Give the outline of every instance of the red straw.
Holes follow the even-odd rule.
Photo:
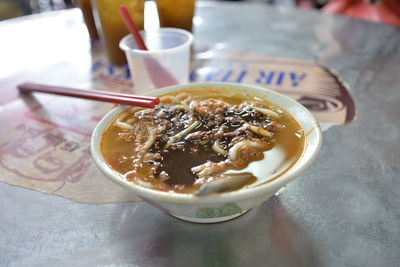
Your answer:
[[[121,15],[126,26],[132,35],[136,42],[139,49],[142,50],[148,50],[137,28],[135,23],[131,17],[125,5],[121,5],[119,8],[119,11]]]
[[[18,86],[19,91],[24,93],[31,92],[39,92],[67,96],[87,99],[99,101],[115,103],[120,104],[137,106],[142,107],[153,108],[159,103],[159,99],[157,97],[143,96],[131,95],[114,93],[110,92],[90,90],[85,90],[54,86],[45,85],[33,83],[25,83]]]

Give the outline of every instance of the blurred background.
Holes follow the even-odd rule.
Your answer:
[[[2,20],[16,17],[30,14],[62,9],[74,7],[75,5],[74,0],[0,0],[0,20]]]
[[[49,11],[75,7],[76,5],[75,0],[0,0],[0,20],[7,19],[24,15]],[[310,7],[321,8],[328,0],[243,0],[241,1],[254,2],[258,2],[265,3],[271,5],[281,5],[292,6],[299,5],[305,7]],[[196,0],[201,1],[203,0]],[[218,0],[223,1],[225,0]]]
[[[237,2],[242,1],[264,3],[268,5],[274,5],[291,6],[297,8],[312,9],[326,13],[332,13],[374,22],[387,24],[400,27],[400,0],[210,0],[213,1],[232,1]],[[25,15],[63,9],[76,7],[76,0],[0,0],[0,20],[3,20]],[[209,0],[197,0],[198,2],[203,1],[211,1]]]

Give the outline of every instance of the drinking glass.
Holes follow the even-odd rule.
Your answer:
[[[126,58],[124,52],[119,47],[119,43],[122,38],[129,33],[119,13],[119,9],[120,5],[125,5],[136,24],[139,30],[144,28],[144,6],[145,0],[95,0],[95,3],[102,30],[102,35],[107,54],[109,59],[112,64],[119,65],[126,64]]]
[[[158,13],[161,27],[171,27],[184,29],[188,31],[192,31],[192,22],[194,13],[195,5],[195,0],[156,0]]]

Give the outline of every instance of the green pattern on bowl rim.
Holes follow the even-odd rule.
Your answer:
[[[199,218],[213,218],[230,216],[236,214],[240,213],[243,211],[242,210],[237,204],[233,203],[229,203],[216,208],[205,207],[201,208],[199,208],[196,212],[196,217]]]

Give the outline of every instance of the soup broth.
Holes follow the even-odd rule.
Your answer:
[[[213,90],[204,88],[183,91],[166,95],[160,96],[160,104],[153,109],[130,107],[115,117],[106,128],[102,138],[102,153],[108,165],[127,180],[140,185],[159,190],[183,193],[192,193],[205,183],[218,179],[223,174],[244,172],[254,174],[247,184],[255,182],[260,178],[274,179],[290,168],[303,154],[305,143],[304,132],[287,111],[262,99],[244,92],[229,90]]]

